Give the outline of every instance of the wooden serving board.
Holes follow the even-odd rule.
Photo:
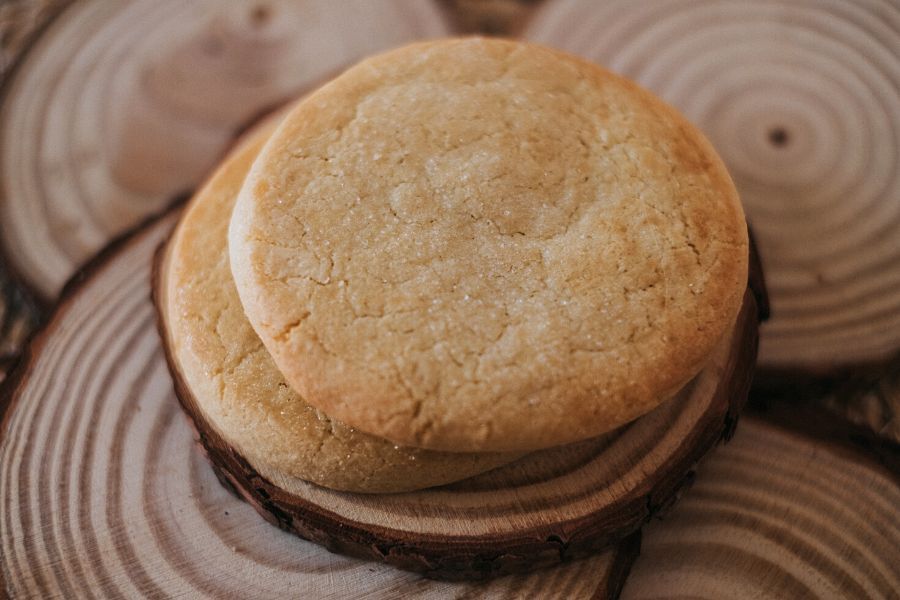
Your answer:
[[[175,392],[193,424],[202,447],[221,481],[248,501],[269,522],[333,550],[448,579],[483,579],[509,573],[524,572],[605,550],[635,532],[647,520],[670,507],[690,477],[695,464],[723,437],[729,437],[748,392],[755,359],[759,316],[753,292],[749,290],[734,329],[713,354],[705,369],[675,397],[644,417],[599,438],[533,453],[513,463],[452,485],[400,494],[355,494],[338,492],[295,479],[283,484],[257,472],[244,457],[226,443],[204,417],[169,356],[170,370],[175,368]],[[160,291],[159,281],[154,282],[154,297]],[[157,252],[156,272],[163,252]],[[161,337],[166,330],[160,320]]]

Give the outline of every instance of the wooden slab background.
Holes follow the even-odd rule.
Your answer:
[[[631,538],[613,552],[516,577],[507,577],[483,584],[434,582],[380,564],[346,558],[277,530],[222,487],[195,446],[192,432],[177,405],[157,332],[150,298],[150,257],[176,218],[174,213],[106,254],[64,293],[63,302],[1,391],[0,443],[0,572],[11,597],[71,598],[97,594],[103,597],[265,597],[301,595],[314,598],[473,597],[614,597],[638,546]],[[717,598],[892,598],[900,583],[895,559],[900,551],[900,484],[891,454],[881,465],[835,434],[825,442],[755,417],[744,421],[732,443],[717,451],[700,467],[695,485],[661,522],[648,525],[641,557],[622,595],[627,598],[686,596]]]
[[[900,271],[900,67],[900,4],[894,0],[769,0],[761,3],[736,0],[672,0],[665,2],[550,0],[539,4],[521,35],[585,56],[638,81],[679,108],[708,134],[734,177],[757,236],[772,300],[772,317],[761,331],[760,368],[767,392],[798,395],[900,443]]]
[[[778,391],[781,399],[791,400],[793,390],[799,396],[808,397],[816,408],[824,407],[848,416],[872,430],[900,441],[897,424],[900,404],[900,362],[891,357],[849,371],[844,371],[826,379],[789,379],[781,384]],[[774,507],[772,516],[779,525],[777,531],[791,533],[794,537],[792,553],[791,571],[796,564],[803,573],[813,572],[820,580],[834,581],[827,575],[835,560],[821,562],[821,552],[811,552],[808,544],[796,544],[797,535],[803,540],[815,539],[819,540],[813,548],[826,547],[845,533],[839,528],[846,511],[857,511],[864,520],[872,518],[870,510],[883,508],[885,503],[877,503],[873,505],[857,504],[848,507],[833,503],[818,504],[823,516],[810,520],[794,521],[793,516],[796,511],[804,511],[806,506],[810,504],[810,497],[801,495],[796,498],[779,498],[787,503],[787,507],[794,507],[794,512],[779,504],[766,504],[765,507]],[[11,0],[0,5],[0,76],[7,78],[10,66],[17,58],[33,32],[40,30],[47,17],[55,12],[57,6],[66,3],[59,0]],[[454,19],[458,27],[477,27],[492,31],[514,31],[526,25],[535,10],[541,10],[560,0],[515,3],[511,0],[489,0],[470,8],[471,12]],[[47,313],[34,310],[35,303],[28,300],[22,289],[5,283],[2,264],[0,267],[0,288],[4,289],[0,303],[0,339],[6,343],[5,347],[18,346],[26,331],[32,328],[37,321],[34,315]],[[761,561],[737,561],[733,577],[735,581],[745,576],[748,569],[754,576],[752,582],[747,582],[749,591],[760,591],[753,583],[763,586],[761,592],[773,594],[773,590],[783,590],[777,584],[787,564]],[[676,556],[689,557],[676,566],[678,572],[703,570],[703,565],[710,564],[710,558],[722,558],[723,544],[715,545],[715,539],[708,539],[705,543],[693,544],[691,551],[674,551],[671,545],[662,545],[663,550],[652,561],[670,559]],[[876,9],[876,20],[885,22],[872,26],[880,32],[891,25],[896,3],[888,1],[851,0],[847,2],[799,2],[795,4],[819,7],[845,5],[856,11]],[[850,578],[858,584],[850,590],[859,590],[859,582],[866,578],[871,568],[856,566],[841,561],[853,556],[856,548],[869,546],[871,540],[867,539],[861,544],[857,541],[854,546],[840,546],[842,554],[838,564],[851,573]],[[833,453],[843,461],[848,455],[843,452],[801,435],[798,439],[805,440],[814,446],[800,446],[806,449],[804,463],[807,467],[820,461],[823,455]],[[744,527],[731,526],[716,533],[716,539],[732,540],[723,542],[726,546],[746,539],[748,532],[756,534],[758,527],[754,521],[743,519]],[[635,587],[642,578],[648,577],[649,561],[641,559],[635,569],[635,575],[625,594],[631,597],[649,597],[655,594],[651,588]],[[816,497],[826,499],[830,497],[828,476],[813,469],[823,480],[809,483],[814,487],[819,487],[823,490]],[[645,544],[645,556],[656,546],[651,537],[658,530],[663,531],[672,520],[655,527],[648,528]],[[681,522],[682,527],[671,531],[694,532],[698,529],[698,521],[701,517],[697,514],[696,518],[673,521],[676,525]],[[881,596],[875,593],[874,597],[896,597],[896,587],[885,591],[883,584],[891,580],[881,577],[882,588],[872,588],[870,584],[861,585],[863,590],[881,589]],[[896,562],[900,553],[895,543],[886,547],[881,546],[882,557]],[[674,569],[670,569],[669,581],[674,585],[684,585],[701,579],[679,577]],[[755,458],[765,452],[765,448],[754,450],[756,444],[760,444],[770,438],[756,436],[752,443],[748,454]],[[458,6],[476,5],[476,0],[446,0],[443,4],[453,10]],[[556,579],[540,577],[545,593],[567,576],[561,575]],[[749,483],[746,489],[759,491],[767,489],[765,479],[757,478]],[[117,539],[125,535],[128,525],[118,525],[109,539]],[[882,446],[878,453],[896,457],[896,446]],[[882,60],[886,55],[890,61],[895,57],[896,45],[889,47],[886,52],[879,52]],[[577,578],[589,577],[598,572],[585,566],[579,573]],[[0,483],[0,496],[17,483],[15,478],[6,480],[6,489]],[[788,588],[812,591],[832,590],[836,588],[811,587],[807,581],[805,588]],[[740,509],[732,507],[727,512],[733,516],[728,519],[739,519]],[[735,444],[746,438],[745,427],[739,431]],[[861,429],[854,433],[854,440],[865,436]],[[761,535],[779,537],[769,528]],[[853,465],[859,457],[855,450],[849,454],[856,457],[848,464]],[[4,362],[0,359],[0,378],[3,378]],[[772,427],[766,422],[759,422],[766,431]],[[501,6],[493,13],[491,6],[483,9],[482,5]],[[52,520],[48,522],[47,528],[57,527]],[[890,74],[895,73],[894,68],[889,66],[886,72]],[[689,494],[683,505],[691,506]],[[765,546],[757,546],[760,553],[766,551]],[[649,591],[642,596],[637,595],[641,589]],[[735,4],[724,0],[718,4],[727,5]],[[727,447],[720,455],[724,456],[731,450]],[[583,0],[584,4],[595,5],[591,0]],[[867,564],[873,564],[873,559],[865,557]],[[66,461],[75,461],[76,457],[65,457]],[[840,574],[839,581],[847,581],[846,577]],[[691,589],[697,592],[697,588],[677,587],[686,590]],[[773,417],[779,421],[784,421],[783,416]],[[15,543],[22,544],[21,538],[16,538]],[[760,399],[765,403],[769,398],[765,396]],[[886,467],[877,467],[882,474]],[[702,484],[704,471],[701,471],[700,478]],[[842,470],[849,469],[842,462]],[[796,451],[797,446],[786,446]],[[889,293],[884,300],[891,301]],[[70,499],[70,506],[74,506],[74,500]],[[714,579],[708,572],[705,577]],[[790,53],[790,47],[786,47],[785,52]],[[893,535],[892,530],[888,529],[887,534]],[[726,551],[726,556],[736,556]],[[896,502],[887,506],[897,507]],[[701,553],[693,551],[705,548]],[[838,477],[837,481],[848,482]],[[637,2],[633,4],[654,4]],[[890,273],[891,269],[887,264],[886,268]],[[750,528],[746,523],[754,523]],[[267,528],[262,531],[272,531]]]
[[[448,22],[435,0],[393,0],[387,2],[312,0],[139,0],[112,2],[94,0],[69,4],[58,10],[21,57],[0,98],[0,231],[8,262],[41,297],[52,298],[76,266],[102,247],[109,239],[193,188],[212,168],[238,128],[261,111],[295,97],[327,76],[364,56],[418,39],[448,35]]]
[[[760,366],[769,370],[823,372],[889,358],[900,349],[900,131],[900,4],[893,0],[768,0],[760,3],[729,0],[672,0],[665,2],[550,0],[539,7],[522,36],[579,54],[626,75],[673,104],[706,133],[729,168],[754,229],[763,260],[772,304],[772,317],[761,333]]]

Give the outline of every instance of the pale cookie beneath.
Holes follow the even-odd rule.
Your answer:
[[[190,393],[188,399],[216,431],[270,481],[289,491],[297,488],[297,478],[335,489],[364,492],[391,492],[412,490],[460,480],[514,460],[519,455],[443,453],[399,446],[340,424],[309,405],[287,385],[245,317],[231,277],[226,250],[228,220],[239,189],[251,162],[278,122],[272,120],[261,126],[232,154],[192,200],[169,243],[159,271],[160,307],[168,351],[176,367],[174,375]]]
[[[598,435],[644,414],[669,397],[698,372],[736,317],[747,282],[748,244],[746,225],[736,190],[721,161],[703,135],[674,110],[633,83],[572,56],[535,45],[502,40],[466,39],[416,44],[364,61],[304,100],[288,116],[253,165],[235,207],[229,237],[231,267],[246,314],[286,378],[312,404],[348,424],[399,443],[444,450],[534,450]]]

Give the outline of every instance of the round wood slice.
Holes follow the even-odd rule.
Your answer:
[[[773,304],[772,318],[761,330],[760,365],[762,369],[818,372],[885,358],[900,349],[900,97],[900,5],[894,0],[770,0],[762,3],[721,0],[674,0],[663,2],[548,0],[530,23],[525,37],[579,54],[630,77],[669,101],[704,130],[724,159],[738,187],[757,236]]]
[[[638,551],[639,533],[603,553],[561,566],[550,573],[505,577],[482,583],[438,582],[382,564],[340,556],[270,526],[247,504],[225,491],[196,445],[194,434],[176,400],[155,327],[155,315],[149,299],[150,260],[154,250],[170,229],[177,215],[170,214],[134,237],[113,244],[65,289],[58,310],[27,350],[24,359],[0,391],[0,593],[0,597],[38,597],[259,598],[295,596],[300,589],[306,597],[377,598],[486,597],[542,596],[562,589],[578,597],[615,598]]]
[[[301,92],[339,68],[368,54],[418,38],[446,35],[448,31],[442,12],[432,0],[393,0],[389,2],[314,0],[137,0],[129,3],[89,0],[57,8],[57,15],[30,47],[5,83],[0,116],[0,235],[10,266],[44,298],[52,298],[78,265],[118,233],[165,206],[176,195],[192,188],[213,166],[237,128],[263,110]],[[36,11],[24,11],[24,19]]]
[[[641,552],[623,591],[622,599],[696,598],[773,600],[815,598],[852,600],[897,599],[900,588],[900,475],[848,445],[835,445],[839,432],[829,428],[827,439],[819,434],[825,430],[817,426],[814,436],[770,422],[773,416],[766,415],[766,422],[755,416],[743,418],[737,434],[725,448],[714,453],[699,469],[690,493],[662,520],[644,528]],[[785,405],[782,412],[797,412],[794,406]]]
[[[724,435],[730,434],[748,386],[755,350],[756,308],[749,293],[736,337],[682,396],[618,432],[450,486],[410,494],[354,495],[308,486],[306,497],[289,496],[254,473],[243,459],[219,444],[200,423],[201,435],[221,477],[241,492],[265,517],[337,551],[378,559],[370,563],[337,556],[294,536],[281,534],[224,491],[192,444],[193,435],[174,396],[149,297],[151,256],[176,219],[172,213],[106,252],[67,288],[58,309],[0,393],[6,408],[0,435],[0,559],[10,590],[47,595],[68,593],[90,586],[107,594],[271,596],[302,588],[359,595],[374,589],[389,597],[400,585],[424,591],[468,589],[427,582],[384,566],[385,562],[439,576],[485,576],[568,559],[591,551],[599,554],[532,577],[501,578],[490,588],[507,593],[536,586],[565,586],[580,595],[599,586],[614,592],[637,548],[632,537],[611,552],[599,553],[635,531],[652,515],[671,505],[699,458]]]

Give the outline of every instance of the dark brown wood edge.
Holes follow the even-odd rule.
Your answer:
[[[758,373],[758,386],[778,392],[782,392],[792,388],[806,387],[810,390],[828,389],[835,385],[840,385],[844,382],[859,379],[860,375],[900,368],[900,350],[883,357],[867,361],[862,361],[850,363],[837,363],[814,366],[799,363],[795,364],[777,366],[760,366]]]
[[[25,336],[39,324],[41,316],[41,312],[29,293],[16,281],[12,278],[4,264],[0,260],[0,380],[18,354],[21,346],[20,332]],[[24,333],[18,330],[24,326]]]
[[[765,321],[769,319],[770,315],[770,306],[768,290],[766,285],[764,271],[758,244],[756,242],[754,233],[752,227],[748,224],[749,254],[748,277],[748,284],[755,297],[760,321]]]
[[[688,450],[664,464],[655,483],[640,486],[618,504],[577,519],[521,531],[514,535],[492,535],[451,538],[432,534],[414,535],[407,532],[352,521],[278,488],[263,477],[216,433],[203,418],[171,354],[167,338],[164,310],[161,304],[161,266],[167,246],[165,240],[155,253],[153,271],[153,299],[157,313],[157,324],[177,396],[195,432],[195,436],[221,482],[252,505],[266,520],[285,530],[317,543],[334,552],[385,562],[399,568],[419,572],[428,577],[446,579],[483,579],[551,565],[606,549],[638,530],[646,522],[670,508],[686,485],[691,482],[697,464],[719,440],[730,438],[749,391],[758,343],[758,311],[754,292],[748,288],[738,321],[733,350],[714,395],[719,405],[706,413],[686,438],[682,447]]]
[[[460,19],[456,7],[452,6],[445,0],[434,0],[433,5],[443,20],[447,27],[447,37],[458,36],[471,35],[471,33],[464,30],[460,25]]]
[[[5,103],[10,88],[25,60],[37,42],[52,25],[65,13],[68,8],[75,4],[75,0],[66,0],[49,12],[41,23],[36,26],[11,63],[8,69],[0,73],[0,107]],[[35,304],[38,312],[38,318],[44,317],[51,310],[55,303],[53,298],[46,297],[42,292],[33,286],[25,275],[19,271],[13,262],[9,258],[14,250],[9,248],[4,238],[0,234],[0,260],[7,275],[14,285],[27,294],[29,300]],[[0,203],[5,202],[2,185],[0,187]],[[0,181],[4,177],[0,166]]]

